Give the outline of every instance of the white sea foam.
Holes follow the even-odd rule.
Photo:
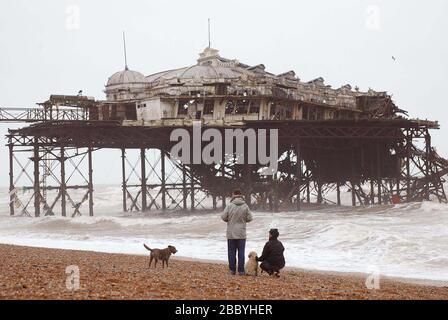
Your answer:
[[[265,212],[254,212],[254,221],[248,225],[248,238],[247,249],[261,252],[269,229],[276,226],[280,231],[282,240],[286,248],[287,265],[309,269],[355,272],[366,272],[373,266],[385,275],[412,278],[448,281],[448,205],[432,202],[417,203],[359,208],[343,207],[297,212],[283,212],[276,214]],[[169,244],[175,245],[182,256],[203,259],[226,260],[225,224],[220,221],[218,213],[205,213],[183,214],[175,213],[139,215],[120,213],[121,195],[119,188],[103,187],[96,190],[96,207],[99,214],[93,218],[84,216],[75,218],[49,217],[33,218],[8,216],[7,192],[0,203],[0,243],[121,253],[147,254],[142,246],[143,241],[155,247],[163,247]]]

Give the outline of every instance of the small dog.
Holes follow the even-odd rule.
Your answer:
[[[177,251],[175,247],[170,245],[167,248],[163,249],[152,249],[150,248],[145,244],[142,245],[148,250],[151,251],[150,256],[149,268],[150,268],[153,260],[155,261],[155,269],[157,264],[158,260],[162,260],[162,266],[164,269],[165,263],[168,268],[168,262],[171,255],[171,254],[175,254]]]
[[[257,253],[253,251],[251,252],[250,252],[248,256],[249,260],[247,262],[245,266],[245,271],[246,275],[257,276],[259,276],[258,275],[260,271],[259,264],[257,260]]]

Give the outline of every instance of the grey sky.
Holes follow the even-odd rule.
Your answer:
[[[364,90],[371,88],[390,92],[399,106],[409,111],[411,116],[439,120],[443,129],[433,133],[433,143],[442,155],[448,156],[448,143],[445,138],[448,132],[448,120],[445,114],[445,99],[448,87],[448,47],[447,43],[448,19],[448,2],[444,0],[418,1],[375,0],[303,1],[135,1],[119,1],[1,0],[0,5],[0,106],[31,106],[46,99],[51,93],[75,94],[81,89],[88,95],[104,99],[103,89],[108,77],[124,67],[121,33],[124,29],[127,34],[129,67],[145,74],[194,64],[198,55],[207,45],[207,17],[212,18],[212,47],[219,49],[222,56],[237,59],[248,64],[264,63],[269,71],[279,73],[293,69],[302,80],[310,80],[321,76],[334,87],[349,83]],[[97,183],[120,183],[120,174],[110,174],[121,169],[118,153],[107,151],[95,155],[95,179]],[[7,185],[7,154],[3,142],[0,151],[0,185]],[[79,30],[70,17],[79,8]],[[0,136],[4,136],[9,125],[0,123]]]

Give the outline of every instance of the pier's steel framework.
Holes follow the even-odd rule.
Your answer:
[[[232,154],[223,155],[222,163],[215,165],[193,165],[182,163],[171,156],[170,151],[175,142],[170,142],[170,134],[176,127],[192,131],[192,126],[125,126],[118,121],[60,120],[40,121],[24,128],[9,130],[8,138],[10,177],[10,214],[75,216],[82,214],[94,215],[93,155],[99,149],[115,149],[121,152],[122,197],[123,211],[149,211],[216,209],[224,207],[232,189],[237,187],[243,189],[248,202],[253,209],[278,211],[283,210],[299,210],[304,206],[316,204],[355,205],[381,204],[436,199],[441,202],[448,202],[443,187],[444,177],[448,172],[448,162],[438,155],[432,146],[429,130],[439,128],[436,122],[402,119],[337,120],[309,121],[298,120],[284,121],[246,121],[236,128],[245,129],[277,129],[279,145],[278,173],[269,177],[261,174],[262,165],[237,164]],[[341,192],[351,192],[351,203],[342,203]],[[213,128],[222,132],[229,127],[214,126]],[[76,175],[81,184],[72,182]]]

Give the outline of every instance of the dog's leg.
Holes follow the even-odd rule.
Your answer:
[[[168,268],[168,264],[169,258],[168,260],[167,258],[166,263],[167,268]]]
[[[165,266],[165,260],[162,260],[162,268],[166,267]]]
[[[155,268],[156,268],[158,260],[159,259],[155,258]]]
[[[149,268],[150,268],[153,260],[153,258],[154,257],[150,256]]]

